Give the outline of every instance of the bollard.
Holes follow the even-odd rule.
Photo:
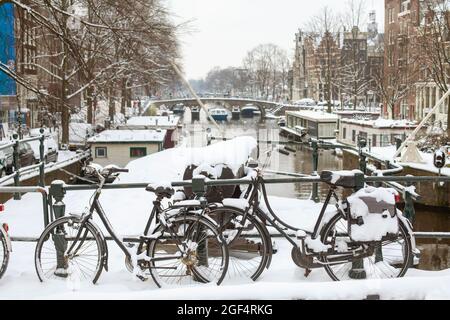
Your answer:
[[[39,176],[39,186],[44,187],[45,185],[45,166],[44,143],[45,141],[44,130],[42,127],[40,130],[41,136],[39,140],[40,142],[39,150],[40,156]]]
[[[317,175],[318,168],[319,154],[318,150],[319,146],[317,141],[314,140],[311,142],[311,146],[313,150],[312,156],[313,166],[313,175]],[[312,200],[316,203],[320,203],[320,199],[318,193],[318,183],[313,183],[311,198],[310,200]]]
[[[14,183],[15,187],[19,187],[20,185],[20,175],[19,171],[20,167],[19,154],[19,138],[18,134],[13,134],[13,139],[15,143],[13,147],[13,158],[14,178]],[[14,200],[21,200],[21,194],[19,193],[15,193],[14,196]]]

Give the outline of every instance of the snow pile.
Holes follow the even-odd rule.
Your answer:
[[[353,219],[360,220],[351,225],[350,232],[352,239],[356,241],[381,241],[383,237],[389,234],[397,234],[399,229],[398,220],[395,204],[395,196],[397,193],[394,189],[367,187],[360,190],[351,196],[347,198],[350,206],[350,213]]]
[[[219,165],[227,165],[233,172],[236,176],[239,169],[247,160],[257,145],[257,141],[252,137],[237,137],[237,138],[208,146],[204,148],[196,148],[186,149],[186,166],[191,165],[199,166],[208,165],[212,167]]]
[[[407,127],[415,126],[418,124],[414,121],[410,121],[405,119],[403,120],[396,120],[379,118],[373,122],[373,127],[378,128],[389,128],[402,127],[400,128]]]
[[[331,182],[332,184],[336,184],[339,180],[343,179],[346,177],[353,177],[357,174],[365,174],[361,171],[359,170],[345,171],[347,170],[343,170],[339,171],[333,171],[332,174]]]

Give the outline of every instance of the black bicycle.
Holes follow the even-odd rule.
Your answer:
[[[260,170],[257,170],[257,175],[247,190],[243,200],[225,200],[222,205],[211,204],[209,214],[219,225],[223,236],[228,243],[230,258],[229,275],[248,277],[255,281],[267,267],[269,268],[274,250],[267,226],[273,227],[281,235],[292,244],[292,259],[300,267],[305,269],[305,276],[309,275],[312,269],[323,268],[334,281],[357,279],[377,279],[403,277],[411,265],[416,251],[414,238],[411,224],[395,207],[391,210],[393,215],[381,214],[377,218],[390,218],[398,228],[394,231],[388,232],[379,240],[355,240],[357,228],[365,225],[363,219],[353,217],[347,201],[341,201],[336,193],[336,188],[356,188],[355,176],[342,173],[323,172],[321,176],[323,182],[329,185],[329,191],[322,209],[312,232],[291,226],[278,217],[271,207],[267,195],[264,179]],[[333,198],[336,203],[336,212],[332,215],[327,214],[327,208]],[[297,236],[297,240],[291,238],[292,233]],[[261,196],[265,209],[261,204]]]
[[[174,190],[168,187],[149,185],[146,190],[156,195],[154,206],[142,236],[133,240],[138,244],[136,253],[131,253],[129,248],[115,233],[99,201],[105,181],[113,174],[129,170],[111,167],[100,172],[94,168],[90,168],[97,176],[100,182],[92,198],[89,210],[80,216],[70,215],[57,219],[46,227],[38,241],[35,253],[35,265],[38,276],[41,281],[52,279],[61,280],[92,281],[95,285],[103,269],[108,270],[108,247],[103,233],[91,220],[96,212],[109,234],[125,255],[125,263],[128,270],[142,280],[146,280],[149,273],[157,285],[181,285],[211,283],[221,284],[227,271],[228,261],[228,252],[226,243],[212,220],[205,217],[201,212],[189,210],[189,207],[182,204],[163,209],[161,201],[172,197]]]

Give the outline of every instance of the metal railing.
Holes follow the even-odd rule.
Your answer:
[[[0,185],[14,178],[14,186],[20,186],[20,176],[36,169],[39,169],[39,186],[45,186],[45,148],[44,146],[46,135],[44,135],[44,131],[41,127],[39,136],[22,139],[19,139],[18,133],[13,135],[13,142],[2,145],[0,145],[0,151],[9,149],[12,147],[13,151],[12,154],[13,160],[12,166],[14,171],[12,174],[0,179]],[[28,166],[21,168],[20,163],[20,155],[19,151],[21,144],[34,141],[39,141],[39,162],[36,164]],[[21,193],[14,193],[14,200],[21,200]],[[3,160],[5,168],[4,169],[6,174],[6,167],[8,160],[7,154]]]
[[[65,208],[64,199],[66,192],[73,192],[85,190],[94,190],[98,187],[95,185],[66,185],[60,181],[54,181],[51,185],[48,192],[44,187],[0,187],[0,193],[17,193],[38,192],[42,194],[43,198],[43,214],[44,226],[46,226],[57,218],[65,215]],[[427,181],[450,183],[450,177],[446,176],[368,176],[358,173],[355,175],[356,181],[356,189],[362,188],[368,183],[411,183]],[[224,180],[210,180],[206,178],[199,178],[190,180],[171,183],[173,187],[192,187],[193,193],[203,194],[207,187],[214,186],[249,185],[253,182],[249,178]],[[302,176],[300,177],[276,178],[269,178],[264,180],[266,184],[312,183],[320,183],[323,181],[317,176]],[[149,183],[131,183],[129,184],[110,184],[104,186],[103,190],[132,189],[145,189]],[[419,238],[429,238],[446,239],[450,238],[450,232],[419,232],[415,234]],[[12,241],[37,241],[37,238],[27,237],[13,237]],[[130,235],[123,237],[133,239]]]

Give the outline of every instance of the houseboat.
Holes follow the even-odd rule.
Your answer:
[[[241,111],[240,107],[236,106],[232,108],[232,119],[235,120],[239,120],[240,118]]]
[[[260,111],[259,108],[252,105],[247,105],[241,109],[241,114],[243,118],[252,118],[259,112],[260,115]]]
[[[227,121],[228,119],[228,112],[226,109],[222,108],[213,108],[215,109],[210,109],[209,112],[212,118],[216,121]]]
[[[294,137],[292,138],[302,140],[311,138],[314,139],[335,139],[338,126],[338,119],[337,115],[323,112],[307,111],[286,111],[286,126],[281,128],[283,134]]]
[[[393,120],[380,118],[376,120],[368,119],[340,119],[340,127],[338,139],[338,142],[348,145],[357,146],[358,138],[365,138],[367,141],[370,147],[385,147],[395,145],[397,139],[403,140],[416,129],[418,123],[405,120]]]

